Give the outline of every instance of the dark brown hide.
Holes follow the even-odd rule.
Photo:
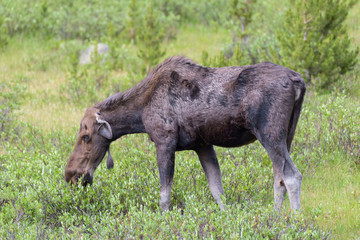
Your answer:
[[[274,173],[274,189],[276,207],[281,205],[284,195],[288,190],[292,209],[299,209],[300,202],[301,175],[291,160],[288,152],[294,135],[305,92],[305,83],[299,74],[287,68],[268,62],[247,66],[239,66],[219,68],[210,68],[201,66],[184,57],[174,57],[166,60],[155,68],[141,83],[125,92],[116,94],[88,109],[82,120],[76,145],[66,167],[65,174],[66,181],[76,183],[78,178],[84,174],[84,183],[91,183],[94,171],[104,156],[111,142],[126,134],[139,133],[147,133],[156,145],[161,187],[160,194],[160,205],[163,211],[169,208],[171,183],[173,178],[175,159],[175,151],[184,150],[194,150],[198,155],[207,177],[210,189],[217,202],[222,206],[220,195],[224,193],[222,186],[220,170],[213,146],[232,147],[242,146],[258,139],[268,152],[273,163]],[[100,132],[101,128],[111,132],[111,138]],[[84,136],[90,136],[87,141]],[[97,116],[101,116],[100,122]]]

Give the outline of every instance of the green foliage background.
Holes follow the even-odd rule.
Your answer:
[[[100,238],[145,238],[296,239],[357,239],[360,234],[360,97],[358,50],[360,35],[360,4],[354,1],[306,1],[316,14],[330,7],[336,12],[336,4],[341,4],[342,17],[333,19],[336,26],[328,38],[318,41],[318,31],[308,36],[309,42],[324,55],[319,58],[304,51],[309,48],[304,42],[299,14],[306,10],[302,0],[294,4],[289,1],[226,1],[222,0],[178,1],[141,1],[121,0],[93,1],[0,0],[0,239],[77,238],[87,239]],[[64,182],[64,167],[74,145],[78,124],[86,108],[117,92],[126,90],[139,82],[155,64],[172,55],[184,55],[202,64],[215,67],[250,64],[269,59],[301,72],[306,77],[314,63],[323,70],[308,79],[308,89],[302,113],[292,147],[291,157],[303,174],[302,212],[291,214],[287,200],[282,212],[273,211],[272,170],[271,161],[259,143],[235,149],[216,148],[222,172],[227,210],[222,213],[212,198],[200,164],[193,151],[176,153],[175,176],[171,201],[172,210],[161,215],[158,205],[159,183],[155,147],[145,134],[126,136],[113,143],[111,148],[116,167],[109,172],[102,163],[96,171],[93,185],[88,188],[69,186]],[[105,57],[95,52],[89,65],[79,65],[79,54],[88,47],[99,42],[109,44],[110,51]],[[320,29],[326,19],[320,14],[313,21],[313,28]]]

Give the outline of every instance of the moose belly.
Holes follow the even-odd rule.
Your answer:
[[[210,144],[219,146],[224,147],[236,147],[248,144],[254,142],[256,139],[254,135],[248,130],[242,127],[239,127],[233,126],[229,128],[222,128],[218,126],[209,126],[204,129],[202,129],[201,134],[202,139],[206,142],[210,143]]]
[[[200,145],[209,144],[224,147],[236,147],[248,144],[256,140],[255,136],[247,129],[243,127],[239,126],[235,124],[227,124],[223,122],[213,122],[207,121],[202,124],[195,125],[189,124],[191,125],[181,126],[179,129],[178,143],[177,150],[184,150],[193,149]]]

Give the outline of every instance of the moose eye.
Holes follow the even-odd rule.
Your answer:
[[[84,142],[88,142],[90,139],[89,135],[84,135],[83,134],[82,139]]]

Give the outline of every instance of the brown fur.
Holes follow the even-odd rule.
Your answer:
[[[83,184],[91,183],[95,169],[104,156],[111,142],[126,134],[147,132],[156,145],[161,187],[161,196],[160,205],[164,211],[168,208],[170,192],[174,169],[175,151],[184,150],[193,150],[197,152],[209,181],[209,185],[213,195],[220,205],[219,194],[223,194],[219,167],[212,146],[235,147],[250,143],[258,139],[267,150],[273,162],[275,183],[275,192],[281,193],[292,188],[297,190],[301,176],[292,162],[288,153],[298,120],[305,91],[304,81],[299,74],[287,68],[268,62],[247,66],[216,68],[203,67],[184,57],[172,57],[160,64],[139,84],[125,92],[116,94],[88,109],[82,120],[77,143],[66,167],[65,179],[76,184],[79,177],[84,174]],[[297,182],[296,187],[292,187],[289,178]],[[84,135],[88,135],[91,139],[85,142]],[[301,203],[294,204],[295,208]],[[294,195],[297,202],[298,197]]]

